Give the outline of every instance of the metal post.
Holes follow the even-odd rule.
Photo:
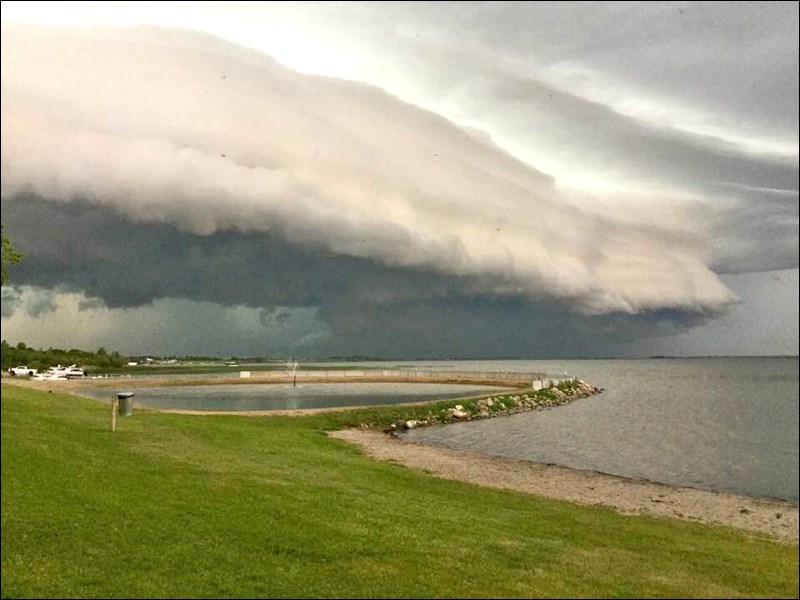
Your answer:
[[[116,394],[112,397],[111,408],[111,428],[112,432],[116,432],[116,426],[117,406],[118,400]]]

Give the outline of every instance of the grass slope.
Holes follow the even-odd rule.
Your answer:
[[[2,385],[2,597],[440,597],[798,597],[798,548],[728,530],[644,517],[621,516],[606,508],[581,506],[443,480],[390,463],[373,461],[343,442],[327,438],[322,430],[381,413],[381,409],[295,418],[198,417],[137,411],[134,417],[120,420],[118,432],[109,432],[107,405],[66,395]]]

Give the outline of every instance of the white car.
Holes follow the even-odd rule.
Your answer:
[[[18,366],[7,369],[9,373],[14,376],[25,376],[32,377],[37,374],[37,369],[26,367],[28,366]]]

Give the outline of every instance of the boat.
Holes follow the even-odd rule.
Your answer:
[[[64,371],[67,379],[79,378],[83,378],[87,375],[86,371],[74,364],[65,368]]]
[[[59,365],[58,366],[49,368],[44,371],[38,373],[33,376],[32,379],[41,381],[42,380],[52,381],[55,380],[67,380],[66,374],[64,368]]]
[[[86,371],[74,364],[66,367],[59,365],[50,368],[33,376],[33,380],[45,380],[49,381],[60,380],[67,380],[75,378],[82,378],[86,376]]]

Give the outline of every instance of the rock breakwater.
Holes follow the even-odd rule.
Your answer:
[[[438,406],[430,410],[426,418],[392,422],[388,431],[400,431],[425,426],[497,417],[560,406],[601,392],[602,390],[584,381],[575,379],[562,381],[555,385],[541,389],[532,389],[501,393],[482,398],[458,401],[459,403],[452,406]]]

